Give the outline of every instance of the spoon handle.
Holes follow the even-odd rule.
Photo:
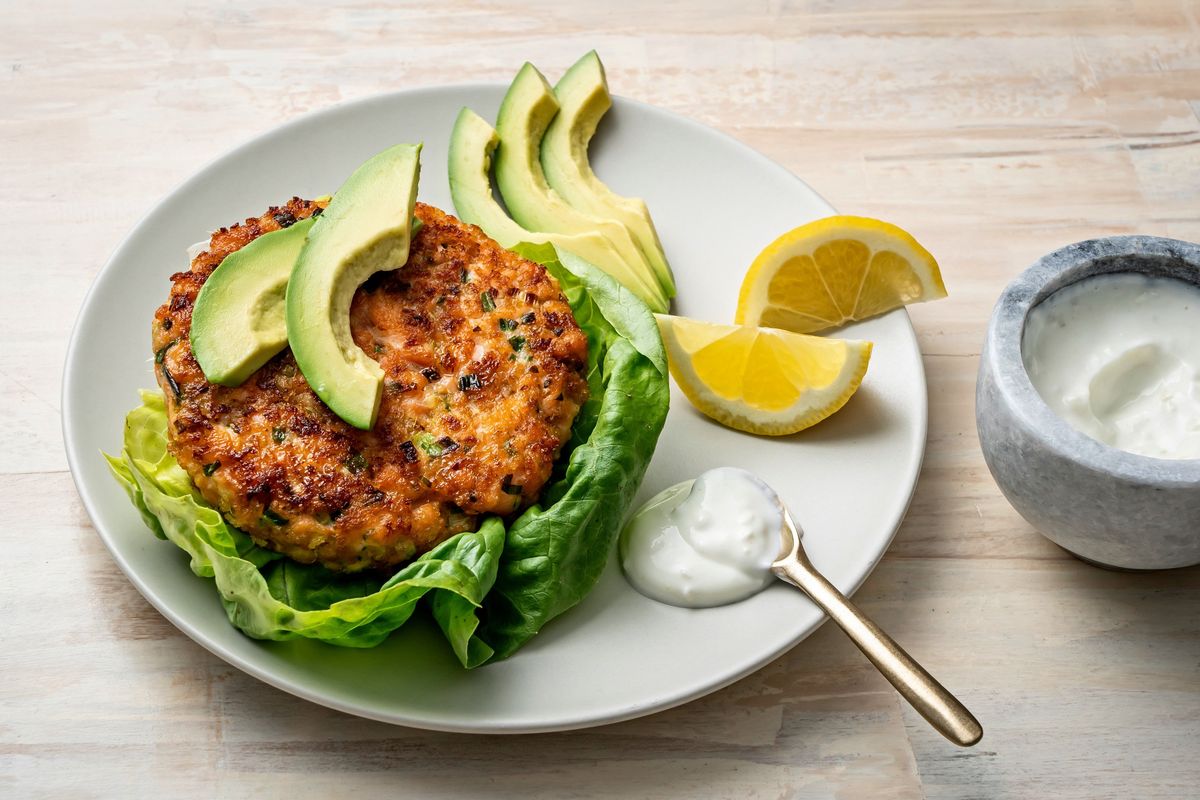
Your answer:
[[[775,574],[804,591],[846,634],[909,703],[940,733],[959,746],[970,747],[981,739],[983,732],[980,724],[965,706],[959,701],[824,577],[798,549],[773,564],[772,569]]]

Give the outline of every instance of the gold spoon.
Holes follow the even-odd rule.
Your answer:
[[[893,640],[855,606],[814,567],[801,546],[801,534],[783,503],[779,501],[784,523],[781,530],[783,545],[780,555],[770,566],[775,575],[799,588],[831,618],[910,704],[940,733],[959,746],[970,747],[979,742],[983,733],[982,727],[969,710],[926,671]]]

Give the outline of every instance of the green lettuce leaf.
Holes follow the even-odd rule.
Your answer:
[[[277,640],[305,637],[347,647],[373,647],[406,622],[423,598],[464,668],[511,655],[547,622],[580,601],[595,584],[611,552],[625,512],[644,474],[666,416],[669,393],[665,357],[654,318],[646,305],[602,271],[572,255],[543,246],[519,245],[516,251],[543,264],[558,279],[589,342],[588,380],[591,396],[579,414],[541,505],[529,508],[506,528],[501,518],[487,518],[476,532],[460,533],[383,580],[372,574],[341,575],[318,565],[302,565],[255,544],[248,535],[231,526],[196,493],[188,476],[166,449],[166,409],[160,392],[142,392],[142,405],[127,415],[121,458],[106,456],[109,466],[152,532],[186,552],[195,575],[213,579],[230,622],[253,638]]]
[[[411,616],[420,598],[431,592],[449,595],[436,604],[454,613],[442,618],[435,608],[435,615],[464,666],[475,667],[492,655],[482,642],[471,643],[475,627],[455,618],[462,607],[476,609],[494,581],[505,532],[501,520],[489,517],[476,532],[461,534],[439,545],[383,582],[374,574],[338,574],[320,566],[300,564],[254,544],[249,536],[226,523],[220,514],[194,492],[189,478],[165,448],[166,413],[161,393],[142,392],[143,405],[127,415],[122,458],[107,457],[110,467],[153,532],[187,552],[193,573],[214,580],[228,617],[235,626],[254,638],[282,640],[303,636],[349,647],[374,647]]]
[[[538,632],[544,624],[576,604],[591,590],[607,562],[626,512],[644,476],[668,410],[669,396],[666,359],[655,319],[646,304],[597,267],[551,245],[518,244],[513,250],[542,264],[558,279],[581,327],[589,335],[589,400],[575,421],[569,460],[563,474],[543,491],[542,505],[531,507],[510,526],[497,580],[484,603],[485,623],[482,635],[501,658],[512,654]]]

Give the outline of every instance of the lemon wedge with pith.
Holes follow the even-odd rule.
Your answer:
[[[795,433],[821,421],[841,408],[858,389],[867,368],[872,347],[871,342],[809,336],[775,329],[741,325],[722,325],[667,315],[656,315],[667,352],[671,374],[691,403],[708,416],[729,427],[756,434],[781,435]]]
[[[735,321],[742,324],[768,326],[803,333],[825,330],[855,320],[868,318],[905,305],[945,297],[947,293],[935,258],[910,235],[895,225],[870,218],[835,215],[795,228],[768,245],[754,261],[742,282]]]

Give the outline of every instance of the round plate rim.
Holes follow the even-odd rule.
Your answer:
[[[100,285],[111,278],[122,257],[161,206],[199,182],[211,169],[263,140],[352,108],[454,90],[494,90],[508,85],[501,82],[470,82],[403,89],[340,102],[301,115],[252,136],[211,159],[157,200],[126,234],[97,273],[80,304],[67,346],[60,397],[62,405],[61,428],[70,474],[91,523],[116,564],[141,595],[174,626],[207,651],[240,670],[277,689],[325,707],[379,722],[441,732],[462,733],[519,734],[560,732],[617,723],[673,708],[726,687],[761,669],[805,640],[829,619],[824,615],[783,646],[754,654],[732,673],[699,689],[641,705],[614,709],[609,713],[540,724],[498,724],[464,725],[448,724],[432,717],[382,713],[370,707],[345,702],[286,679],[231,652],[207,635],[154,593],[119,551],[113,539],[99,523],[98,503],[81,475],[82,459],[76,445],[73,379],[84,318]],[[910,488],[883,546],[847,586],[844,593],[851,597],[872,573],[892,543],[912,501],[923,462],[928,431],[928,389],[922,361],[916,373],[918,408],[913,409],[918,449],[904,477]],[[807,189],[832,214],[837,211],[805,181],[775,161],[727,133],[677,113],[641,101],[614,95],[614,103],[631,104],[653,115],[668,117],[705,135],[718,137],[725,143],[774,170],[782,171]],[[919,348],[907,309],[901,308],[889,313],[904,316],[903,333]]]

